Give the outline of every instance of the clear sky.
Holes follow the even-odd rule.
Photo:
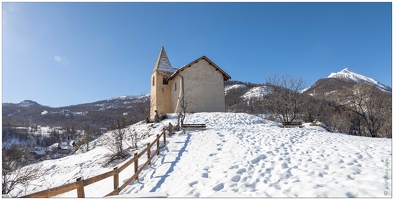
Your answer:
[[[178,68],[204,55],[209,58],[236,80],[255,83],[265,83],[266,77],[275,73],[280,74],[288,73],[296,77],[303,77],[311,85],[321,78],[326,78],[332,72],[337,72],[347,67],[358,73],[371,77],[388,86],[392,86],[392,2],[380,3],[268,3],[264,2],[246,3],[147,3],[123,2],[125,3],[2,3],[2,101],[10,103],[18,103],[23,100],[33,100],[43,105],[58,107],[92,102],[125,95],[136,95],[150,93],[150,77],[163,42],[172,67]]]

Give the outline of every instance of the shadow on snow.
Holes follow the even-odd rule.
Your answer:
[[[166,175],[161,176],[160,180],[158,182],[155,187],[154,187],[149,191],[152,192],[156,192],[157,189],[161,187],[161,186],[164,182],[167,177],[168,177],[170,173],[174,171],[174,167],[179,161],[189,142],[191,136],[192,135],[188,134],[183,147],[179,150],[178,154],[174,162],[171,163],[171,165],[168,170],[165,174]],[[165,157],[166,156],[163,156],[163,161]]]

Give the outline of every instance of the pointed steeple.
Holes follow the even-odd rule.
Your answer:
[[[173,72],[177,70],[173,68],[172,67],[169,60],[164,48],[164,46],[163,44],[158,58],[156,64],[154,68],[154,71],[158,70],[159,71],[164,71]]]

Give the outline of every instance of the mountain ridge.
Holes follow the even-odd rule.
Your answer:
[[[340,71],[332,73],[326,78],[322,78],[316,81],[311,87],[306,89],[302,92],[314,96],[322,96],[326,97],[333,93],[339,92],[346,88],[350,88],[357,84],[365,83],[374,85],[380,91],[392,93],[392,88],[388,86],[383,84],[376,80],[367,76],[359,74],[349,68],[346,68]]]
[[[375,85],[375,87],[383,91],[387,92],[391,92],[392,90],[392,88],[388,86],[383,84],[376,80],[367,76],[357,73],[349,68],[345,68],[339,72],[333,73],[332,73],[326,78],[335,78],[350,82],[363,83],[369,83]]]

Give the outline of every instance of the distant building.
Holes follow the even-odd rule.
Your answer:
[[[224,82],[232,78],[227,73],[205,56],[203,56],[178,69],[171,66],[170,62],[163,46],[162,47],[151,77],[151,104],[150,117],[154,118],[156,109],[160,114],[171,113],[177,113],[181,111],[181,101],[184,99],[191,103],[187,109],[188,112],[225,112],[225,103]]]
[[[68,145],[64,142],[63,141],[60,145],[59,143],[58,152],[61,154],[68,154],[72,151],[73,147],[72,145]]]
[[[68,135],[66,142],[60,142],[58,145],[58,152],[61,154],[68,154],[72,151],[73,147],[75,144],[75,142],[73,140],[72,141]]]
[[[30,156],[30,160],[35,160],[43,158],[47,156],[46,152],[44,147],[33,147],[35,148],[30,148],[28,149]]]

